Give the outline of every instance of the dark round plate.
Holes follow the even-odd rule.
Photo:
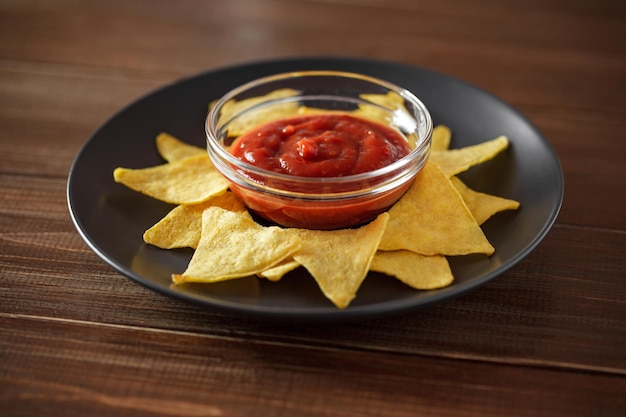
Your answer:
[[[95,253],[117,270],[149,288],[178,298],[235,313],[264,318],[322,320],[373,317],[431,305],[455,297],[480,286],[501,274],[528,255],[543,239],[555,221],[563,199],[563,176],[557,156],[542,134],[520,113],[499,99],[469,84],[432,71],[394,63],[355,59],[322,58],[271,61],[220,69],[186,79],[152,93],[121,110],[93,134],[76,157],[69,175],[67,194],[71,216],[80,234]],[[172,286],[171,273],[184,271],[192,254],[191,250],[163,250],[143,244],[142,233],[163,217],[172,207],[139,194],[113,181],[112,173],[117,166],[140,168],[164,163],[155,150],[155,137],[161,132],[168,132],[189,143],[205,146],[204,123],[209,103],[237,85],[265,75],[289,71],[314,69],[351,71],[378,77],[405,87],[417,95],[429,109],[435,123],[448,125],[453,132],[452,147],[457,148],[485,141],[502,134],[507,135],[511,143],[510,149],[489,162],[473,168],[461,177],[474,189],[521,201],[521,210],[498,214],[483,225],[483,230],[496,249],[493,257],[471,256],[449,258],[455,280],[451,286],[435,291],[415,291],[393,278],[377,274],[369,274],[351,305],[345,310],[336,309],[322,294],[311,276],[299,269],[275,283],[253,277],[216,284]]]

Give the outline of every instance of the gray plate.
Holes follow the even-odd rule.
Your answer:
[[[170,85],[136,101],[116,114],[92,135],[78,154],[70,172],[67,192],[69,208],[77,230],[94,252],[115,269],[148,288],[185,300],[237,314],[270,319],[334,320],[370,318],[427,306],[447,300],[477,288],[506,271],[529,254],[543,239],[556,220],[563,199],[563,176],[557,156],[545,138],[523,115],[499,99],[473,86],[445,75],[414,67],[379,61],[327,58],[260,62],[208,72]],[[204,125],[208,104],[235,86],[265,75],[289,71],[315,69],[357,72],[381,78],[405,87],[415,93],[428,107],[435,123],[448,125],[453,133],[452,147],[456,148],[479,143],[505,133],[511,141],[510,149],[493,160],[471,169],[461,177],[471,188],[521,201],[521,210],[498,214],[483,225],[483,230],[496,249],[494,256],[466,256],[449,259],[456,281],[447,288],[431,291],[416,291],[390,277],[371,273],[366,279],[350,307],[340,311],[323,296],[311,277],[299,268],[276,283],[251,277],[218,284],[171,286],[170,273],[184,271],[192,254],[191,250],[163,250],[143,244],[142,233],[163,217],[173,207],[136,193],[113,181],[112,172],[118,166],[138,168],[164,163],[155,150],[155,136],[165,131],[197,146],[205,146]]]

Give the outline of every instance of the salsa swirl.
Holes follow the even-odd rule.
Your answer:
[[[259,168],[278,173],[302,177],[341,177],[373,171],[386,166],[402,158],[411,151],[406,139],[398,132],[387,126],[362,118],[346,114],[318,114],[299,116],[273,121],[253,129],[236,139],[231,148],[231,153],[239,159]]]

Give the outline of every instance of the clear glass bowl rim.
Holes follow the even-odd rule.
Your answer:
[[[321,70],[311,70],[280,73],[259,78],[241,85],[231,90],[221,97],[211,108],[206,119],[205,127],[209,156],[213,153],[225,163],[237,169],[281,183],[313,184],[318,186],[324,184],[335,184],[340,185],[372,180],[380,177],[384,177],[395,172],[403,172],[429,150],[433,129],[433,124],[431,116],[426,106],[416,95],[406,89],[384,80],[353,72]],[[331,77],[351,78],[375,84],[399,94],[403,99],[413,104],[417,110],[418,114],[424,118],[426,134],[420,138],[414,149],[402,158],[386,166],[373,171],[338,177],[310,177],[294,176],[275,172],[263,169],[238,159],[222,146],[215,133],[218,128],[218,121],[219,111],[224,104],[230,100],[248,90],[262,85],[297,77],[312,77],[310,76],[322,77],[326,76]],[[247,178],[243,181],[260,190],[271,191],[278,195],[307,196],[311,199],[311,194],[290,191],[285,189],[275,189]],[[351,193],[357,196],[362,195],[358,189]],[[243,176],[232,168],[234,175]],[[232,180],[229,175],[225,174],[228,179]],[[300,96],[288,97],[292,99]],[[346,197],[345,193],[339,193]]]

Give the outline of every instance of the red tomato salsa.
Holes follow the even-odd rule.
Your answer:
[[[303,177],[340,177],[373,171],[393,163],[408,154],[411,150],[403,136],[393,129],[365,119],[345,114],[319,114],[294,117],[271,122],[254,129],[239,137],[231,146],[231,153],[239,159],[257,167],[274,172]]]

